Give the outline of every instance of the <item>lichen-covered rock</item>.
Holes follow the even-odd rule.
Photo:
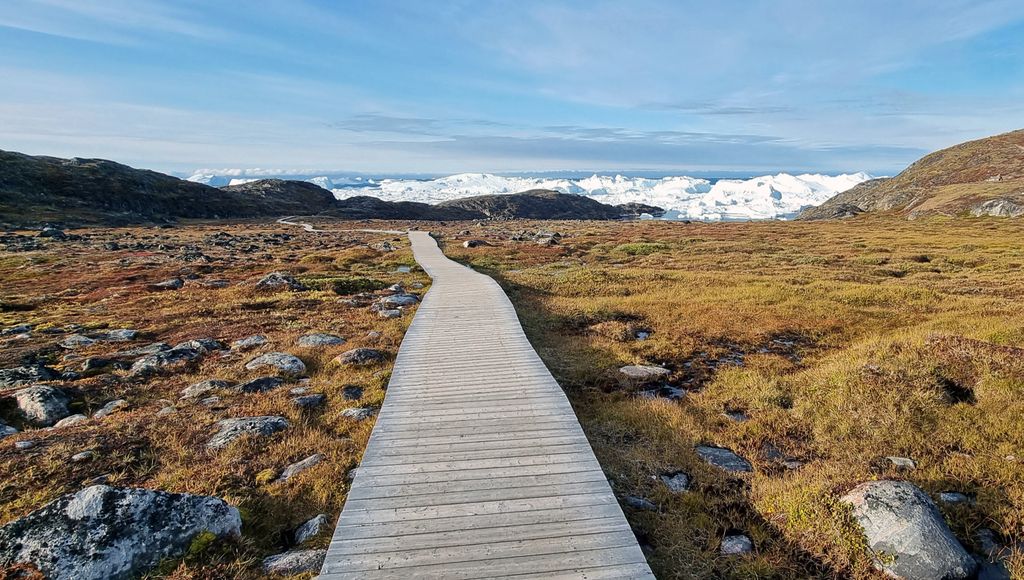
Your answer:
[[[238,536],[242,520],[237,509],[214,497],[95,485],[61,497],[40,509],[0,528],[0,567],[26,563],[36,567],[53,580],[127,579],[136,577],[157,565],[162,559],[179,557],[187,551],[194,538],[205,531],[220,537]]]
[[[310,572],[316,572],[320,570],[326,555],[326,549],[313,549],[292,551],[268,557],[263,560],[263,571],[268,574],[295,575]]]
[[[749,462],[732,451],[724,448],[708,446],[698,446],[696,449],[698,455],[708,463],[712,465],[731,472],[748,472],[752,471],[752,467]]]
[[[93,345],[96,341],[93,339],[81,334],[72,334],[64,339],[64,340],[58,344],[63,348],[70,350],[87,347]]]
[[[337,335],[321,333],[314,333],[305,335],[299,338],[297,342],[298,346],[305,347],[325,347],[341,345],[345,344],[345,339]]]
[[[6,388],[15,387],[38,382],[54,380],[59,376],[56,371],[43,365],[33,365],[6,369],[0,369],[0,388]]]
[[[753,551],[753,544],[750,538],[743,534],[731,534],[725,536],[722,540],[720,547],[720,553],[724,555],[740,555],[749,553]]]
[[[620,368],[619,371],[627,378],[634,381],[642,383],[649,382],[663,378],[669,375],[671,371],[662,367],[651,365],[628,365]]]
[[[68,408],[69,398],[61,389],[44,385],[37,385],[17,391],[14,396],[17,402],[18,408],[25,417],[27,421],[36,426],[48,427],[71,414]]]
[[[672,493],[681,493],[689,490],[690,478],[685,472],[679,471],[671,473],[659,475],[659,479]]]
[[[258,393],[270,391],[280,387],[284,384],[284,380],[278,377],[265,376],[256,378],[241,384],[234,388],[238,391],[245,393]]]
[[[419,299],[416,295],[402,293],[404,294],[396,294],[383,297],[378,300],[378,303],[384,306],[411,306],[419,303]]]
[[[59,429],[68,427],[83,423],[89,420],[85,414],[75,414],[64,418],[57,422],[51,427],[54,429]]]
[[[268,343],[268,338],[263,335],[253,335],[234,341],[231,345],[231,350],[242,351],[253,349]]]
[[[305,458],[286,467],[277,480],[281,482],[286,481],[292,477],[318,464],[323,460],[324,456],[318,453]]]
[[[216,379],[212,379],[199,382],[189,386],[181,391],[181,398],[196,398],[204,395],[214,390],[231,388],[232,384],[228,381]]]
[[[137,330],[131,329],[116,329],[97,333],[93,336],[97,340],[108,342],[127,342],[135,340],[139,334]]]
[[[347,365],[354,365],[358,366],[375,364],[386,360],[388,355],[384,352],[376,349],[368,348],[357,348],[345,352],[334,359],[336,363]]]
[[[346,409],[342,412],[342,416],[358,421],[364,420],[372,417],[375,413],[374,409],[366,407],[358,407],[356,408],[352,408]]]
[[[288,353],[280,352],[271,352],[259,356],[249,361],[244,367],[248,370],[256,370],[267,367],[273,368],[280,374],[284,376],[295,377],[303,375],[306,371],[306,367],[302,360],[295,356]]]
[[[169,370],[185,366],[201,358],[203,353],[198,350],[190,348],[181,348],[177,347],[144,356],[133,363],[129,373],[135,376],[148,376],[165,370]]]
[[[225,419],[218,422],[219,431],[212,437],[207,446],[212,449],[219,449],[225,447],[237,439],[247,435],[266,437],[288,428],[290,425],[284,417],[276,416],[256,416]]]
[[[910,482],[884,480],[865,483],[855,488],[841,499],[853,507],[853,515],[863,529],[872,552],[877,555],[876,566],[891,576],[912,580],[939,579],[951,580],[969,578],[974,572],[978,564],[966,551],[950,530],[942,516],[929,496]]]
[[[19,433],[18,429],[8,425],[2,421],[0,421],[0,439]]]
[[[278,271],[267,274],[256,283],[255,289],[265,291],[284,291],[288,290],[295,291],[302,291],[308,289],[298,281],[294,276],[287,272]]]
[[[157,283],[151,284],[149,287],[153,290],[159,291],[178,290],[184,286],[184,281],[180,278],[172,278]]]
[[[128,406],[128,401],[123,399],[117,399],[107,403],[100,409],[94,413],[93,418],[101,419],[111,414]]]
[[[294,535],[294,540],[295,544],[300,545],[309,540],[317,536],[328,529],[329,522],[327,514],[320,514],[308,520],[297,528]]]

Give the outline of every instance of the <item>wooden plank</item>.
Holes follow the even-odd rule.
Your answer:
[[[409,232],[416,259],[435,281],[417,312],[398,353],[385,398],[324,562],[321,578],[654,578],[564,393],[527,340],[510,300],[493,280],[446,259],[426,232]]]

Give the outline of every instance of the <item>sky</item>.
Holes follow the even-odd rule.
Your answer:
[[[198,168],[270,168],[280,172],[352,171],[372,173],[432,173],[583,170],[606,171],[649,170],[686,173],[803,171],[894,173],[924,153],[959,142],[1024,127],[1024,3],[1020,0],[716,0],[545,1],[523,0],[248,0],[4,0],[0,5],[0,149],[67,157],[100,157],[162,171],[188,173]]]

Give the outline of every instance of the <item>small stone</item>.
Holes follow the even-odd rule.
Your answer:
[[[409,294],[396,294],[383,297],[378,300],[379,304],[387,306],[396,306],[400,307],[405,306],[412,306],[419,303],[419,299],[417,296]]]
[[[668,376],[671,372],[670,370],[659,366],[647,365],[628,365],[620,368],[619,371],[629,379],[641,382],[650,382]]]
[[[244,351],[256,348],[264,345],[268,343],[268,338],[263,335],[254,335],[234,341],[231,345],[231,350],[236,351]]]
[[[745,413],[741,411],[728,410],[723,413],[728,418],[736,422],[744,422],[749,420],[749,416]]]
[[[19,450],[27,450],[32,448],[36,446],[36,442],[29,440],[19,441],[15,442],[15,448]]]
[[[378,316],[385,319],[394,319],[402,317],[402,311],[398,309],[386,309],[378,311]]]
[[[322,407],[326,402],[326,396],[322,394],[317,393],[293,398],[292,403],[296,406],[303,409],[312,409]]]
[[[308,289],[302,284],[290,273],[278,271],[267,274],[254,285],[257,290],[268,291],[303,291]]]
[[[295,544],[300,545],[324,532],[327,528],[329,523],[327,514],[320,514],[308,520],[298,527],[294,534],[294,540]]]
[[[885,458],[894,468],[901,470],[912,470],[916,469],[916,463],[910,458],[890,456]]]
[[[290,395],[306,395],[309,391],[309,387],[296,387],[289,390]]]
[[[236,390],[245,393],[260,393],[265,392],[279,388],[284,384],[284,380],[278,377],[268,377],[261,377],[248,381],[237,386]]]
[[[342,395],[345,400],[358,400],[362,398],[363,394],[363,388],[359,386],[353,385],[348,385],[343,388]]]
[[[745,459],[728,449],[710,446],[697,446],[696,450],[699,456],[711,465],[715,466],[730,472],[752,472],[752,465]]]
[[[139,334],[138,330],[128,329],[115,329],[95,334],[94,337],[96,340],[108,342],[127,342],[135,340]]]
[[[657,511],[658,509],[654,503],[647,499],[635,496],[627,496],[623,499],[627,505],[635,509],[646,511]]]
[[[177,413],[177,408],[173,406],[167,406],[162,408],[155,414],[158,416],[165,416]]]
[[[202,406],[212,407],[216,405],[221,402],[221,398],[218,396],[212,396],[201,399],[199,402]]]
[[[219,430],[206,445],[212,449],[219,449],[244,436],[249,435],[260,437],[266,437],[283,430],[287,429],[290,425],[285,418],[277,416],[257,416],[253,417],[244,417],[221,420],[217,423]]]
[[[116,411],[128,406],[128,402],[122,398],[117,400],[111,401],[106,404],[92,416],[95,418],[100,419],[105,417]]]
[[[282,482],[286,481],[298,474],[320,463],[324,457],[322,454],[315,454],[287,466],[282,472],[277,481]]]
[[[364,420],[372,417],[375,413],[374,409],[366,407],[360,407],[356,408],[350,408],[343,411],[342,416],[358,421]]]
[[[184,281],[180,278],[173,278],[149,285],[151,289],[158,291],[179,290],[184,286]]]
[[[90,460],[95,457],[95,451],[87,450],[74,455],[70,458],[72,462],[82,462]]]
[[[690,480],[689,475],[681,471],[660,475],[659,478],[662,483],[664,483],[669,490],[674,493],[680,493],[688,491]]]
[[[305,347],[326,347],[342,345],[346,342],[344,338],[331,334],[316,333],[305,335],[299,338],[297,342],[298,346]]]
[[[291,377],[296,377],[305,374],[306,367],[302,360],[295,356],[288,353],[278,352],[271,352],[259,356],[249,361],[245,366],[246,370],[257,370],[262,368],[269,367],[276,369],[280,375]]]
[[[181,395],[182,398],[196,398],[214,390],[231,388],[232,383],[228,381],[216,379],[211,379],[196,383],[182,390]]]
[[[368,348],[357,348],[343,353],[334,359],[336,363],[347,365],[355,365],[359,366],[376,364],[387,360],[387,354],[380,350]]]
[[[268,557],[263,560],[263,571],[268,574],[295,575],[310,572],[318,572],[323,564],[327,551],[326,549],[312,549],[292,551]]]
[[[378,331],[368,331],[366,335],[367,340],[368,339],[373,340],[379,339],[382,335],[383,334]]]
[[[952,504],[957,504],[968,503],[971,501],[969,497],[963,493],[951,491],[939,492],[939,498],[943,503]]]
[[[18,429],[0,421],[0,439],[2,439],[19,433]]]
[[[87,421],[88,417],[83,414],[74,414],[63,419],[54,424],[52,428],[55,429],[63,428],[79,424]]]
[[[753,544],[751,540],[748,536],[742,534],[726,535],[722,540],[720,548],[720,553],[724,555],[740,555],[749,553],[753,551]]]
[[[396,272],[399,273],[410,273],[411,271],[411,267],[409,266],[401,265],[396,268]]]
[[[225,349],[224,344],[217,340],[212,338],[200,338],[187,341],[177,344],[170,350],[192,350],[202,354],[207,354],[211,352]]]
[[[74,349],[87,347],[93,345],[96,341],[93,339],[81,334],[72,334],[59,343],[62,348],[70,350]]]

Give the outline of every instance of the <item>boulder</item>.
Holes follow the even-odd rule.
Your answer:
[[[244,367],[248,370],[256,370],[268,367],[275,369],[281,376],[296,377],[305,374],[306,370],[305,364],[297,357],[288,353],[278,352],[271,352],[259,356],[249,361]]]
[[[374,409],[366,407],[360,407],[358,408],[352,408],[346,409],[342,412],[342,416],[358,421],[364,420],[372,417],[375,413]]]
[[[320,514],[308,520],[297,528],[294,534],[294,540],[295,544],[300,545],[317,536],[328,529],[329,523],[327,514]]]
[[[314,393],[312,394],[304,395],[296,397],[291,400],[292,404],[302,409],[315,409],[323,406],[326,402],[326,395],[319,393]]]
[[[206,446],[212,449],[219,449],[225,447],[237,439],[247,435],[251,435],[259,437],[266,437],[288,428],[290,425],[284,417],[276,416],[257,416],[226,419],[217,422],[219,430],[210,440]]]
[[[386,319],[394,319],[402,317],[402,311],[398,309],[384,309],[378,311],[379,317]]]
[[[659,475],[659,479],[672,493],[679,493],[688,491],[690,480],[689,475],[681,471]]]
[[[363,394],[363,388],[359,386],[355,385],[346,385],[342,391],[342,395],[345,400],[358,400],[362,398]]]
[[[233,385],[229,381],[214,379],[199,382],[189,386],[181,391],[181,398],[194,398],[202,396],[212,391],[220,389],[228,389]]]
[[[224,350],[226,345],[215,339],[207,337],[185,341],[174,346],[171,350],[192,349],[204,355],[214,351]]]
[[[43,381],[48,381],[57,379],[59,375],[55,370],[45,366],[37,364],[38,365],[25,366],[6,369],[0,369],[0,388],[7,388],[16,387]]]
[[[657,511],[658,509],[657,505],[645,498],[634,496],[625,496],[624,501],[629,507],[644,511]]]
[[[203,353],[198,350],[191,348],[176,346],[173,348],[144,356],[136,361],[131,367],[130,372],[133,376],[139,376],[143,377],[155,374],[162,371],[183,367],[202,357]]]
[[[325,347],[336,346],[345,344],[345,339],[337,335],[321,333],[314,333],[305,335],[299,338],[297,342],[298,346],[305,347]]]
[[[42,385],[38,385],[19,390],[14,394],[18,407],[28,422],[36,426],[48,427],[71,414],[68,408],[69,398],[62,390],[54,387]]]
[[[100,419],[128,406],[128,401],[123,399],[117,399],[107,403],[100,409],[94,413],[93,418]]]
[[[231,345],[231,350],[236,351],[244,351],[259,347],[268,343],[267,337],[263,335],[253,335],[234,341]]]
[[[409,306],[415,305],[419,303],[419,299],[417,296],[410,294],[395,294],[393,295],[385,296],[379,299],[377,302],[383,306],[390,306],[394,307]]]
[[[292,477],[320,463],[324,457],[322,454],[314,454],[290,465],[286,467],[276,481],[282,482],[286,481]]]
[[[155,283],[150,285],[149,288],[153,290],[159,291],[180,290],[184,285],[184,281],[180,278],[173,278]]]
[[[88,417],[83,414],[75,414],[64,418],[57,422],[51,427],[54,429],[58,429],[76,425],[87,421]]]
[[[853,507],[853,515],[864,530],[871,551],[877,555],[876,566],[890,576],[913,580],[935,579],[940,578],[950,580],[968,578],[974,573],[977,563],[966,551],[950,530],[939,511],[928,495],[910,482],[883,480],[860,484],[841,499]]]
[[[0,439],[19,433],[18,429],[17,429],[7,424],[0,420]]]
[[[308,289],[302,284],[291,274],[287,272],[278,271],[267,274],[254,285],[257,290],[278,292],[281,291],[303,291]]]
[[[263,571],[268,574],[276,574],[289,576],[311,572],[318,572],[321,568],[327,552],[327,549],[312,549],[291,551],[268,557],[263,560]]]
[[[22,563],[34,565],[52,580],[128,579],[138,577],[164,560],[183,556],[199,533],[209,532],[218,537],[239,536],[241,520],[238,510],[218,498],[131,488],[116,488],[103,485],[95,485],[64,496],[31,513],[0,528],[0,567]]]
[[[711,465],[730,472],[752,472],[752,465],[745,459],[728,449],[710,446],[697,446],[696,450],[699,456]]]
[[[139,333],[137,330],[129,329],[115,329],[94,334],[93,338],[96,340],[108,342],[127,342],[132,341],[138,338]]]
[[[369,348],[357,348],[345,352],[334,359],[338,364],[360,366],[376,364],[387,360],[387,354],[380,350]]]
[[[637,382],[644,383],[655,381],[668,376],[671,372],[670,370],[659,366],[649,365],[628,365],[620,368],[619,372],[629,379]]]
[[[59,343],[59,346],[66,349],[71,350],[90,346],[96,342],[95,340],[84,335],[78,334],[72,334]]]

